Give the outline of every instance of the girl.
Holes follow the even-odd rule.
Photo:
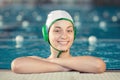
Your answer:
[[[75,38],[75,29],[73,20],[69,13],[63,10],[57,10],[50,12],[48,15],[45,26],[42,27],[43,36],[46,41],[50,44],[51,55],[46,59],[35,56],[31,56],[18,58],[14,60],[13,61],[11,64],[11,68],[13,72],[18,73],[39,73],[50,72],[67,71],[73,70],[81,72],[101,73],[106,70],[106,66],[104,62],[104,61],[99,58],[94,57],[90,56],[80,56],[74,57],[70,55],[70,48]]]

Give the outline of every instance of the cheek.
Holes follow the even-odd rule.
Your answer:
[[[51,43],[55,43],[56,39],[57,41],[57,36],[56,36],[52,34],[49,35],[49,40]]]
[[[74,40],[74,35],[70,37],[70,41],[71,45],[73,44]]]
[[[50,31],[52,32],[49,32],[49,40],[53,42],[54,41],[56,41],[59,37],[59,35],[54,33],[55,32]]]
[[[70,34],[72,35],[69,35],[70,40],[72,40],[73,42],[74,38],[74,34]]]

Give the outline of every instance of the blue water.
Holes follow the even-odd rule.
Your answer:
[[[120,69],[120,58],[119,60],[120,54],[120,41],[114,41],[98,40],[98,41],[95,47],[89,46],[88,42],[86,41],[76,39],[72,47],[71,48],[71,55],[76,56],[81,56],[88,55],[98,57],[102,59],[106,62],[107,66],[107,69]],[[15,45],[16,47],[15,41],[0,41],[0,45],[3,45],[1,46],[0,47],[0,66],[1,64],[0,68],[6,69],[10,69],[10,65],[12,60],[18,57],[29,56],[37,56],[41,57],[46,58],[50,55],[49,48],[49,44],[43,40],[26,40],[23,42],[23,46],[20,48],[16,48]]]
[[[12,4],[14,5],[9,5],[5,7],[0,8],[0,68],[5,69],[10,69],[10,65],[12,60],[18,57],[29,56],[39,56],[45,58],[46,58],[50,55],[49,44],[43,40],[42,33],[41,28],[42,30],[42,25],[44,25],[47,15],[51,10],[58,9],[62,9],[67,10],[71,14],[74,19],[77,30],[76,40],[71,48],[71,55],[76,56],[81,56],[86,55],[95,56],[103,59],[107,65],[107,69],[120,69],[120,58],[119,60],[120,54],[120,7],[110,6],[102,6],[97,7],[95,6],[89,7],[91,6],[86,7],[78,6],[72,6],[71,4],[72,7],[66,5],[58,6],[52,5],[46,6],[48,5],[43,6],[39,5],[37,6],[23,5],[16,4],[18,5],[16,5]],[[19,48],[15,48],[16,44],[15,40],[14,40],[17,35],[20,35],[24,37],[23,47]],[[87,40],[90,36],[95,36],[98,40],[96,46],[89,46],[89,44]],[[98,17],[98,21],[94,21],[94,20],[95,15],[96,16]]]

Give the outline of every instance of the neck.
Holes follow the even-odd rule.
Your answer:
[[[54,48],[50,47],[51,53],[52,54],[48,57],[51,58],[57,58],[59,51],[55,50]],[[68,51],[63,51],[59,57],[60,58],[70,57],[71,55],[70,54],[70,50],[66,50]]]

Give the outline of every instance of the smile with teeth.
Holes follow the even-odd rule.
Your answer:
[[[67,45],[68,43],[68,41],[58,41],[59,44],[63,45]]]

